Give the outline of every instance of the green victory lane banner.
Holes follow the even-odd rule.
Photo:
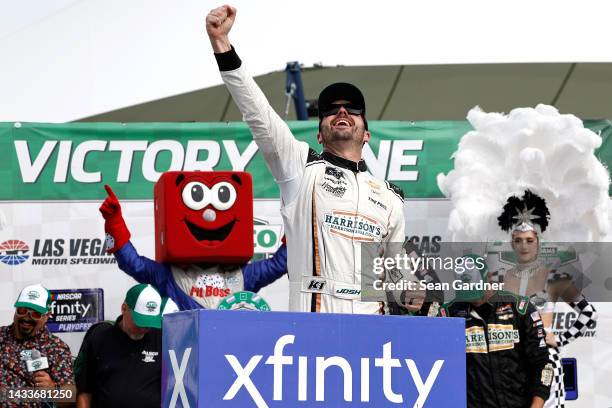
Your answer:
[[[105,195],[102,184],[110,184],[122,199],[152,199],[153,185],[162,172],[170,170],[224,170],[247,171],[253,175],[255,198],[279,198],[279,192],[245,123],[76,123],[62,124],[20,123],[0,123],[0,175],[3,181],[0,186],[0,200],[101,200]],[[374,137],[364,151],[364,157],[371,173],[379,178],[388,180],[400,186],[408,198],[442,198],[436,183],[436,175],[441,172],[447,173],[452,167],[451,155],[456,150],[459,138],[472,128],[467,121],[425,121],[421,122],[371,121],[370,128]],[[597,155],[607,167],[612,163],[612,147],[608,136],[612,133],[612,123],[607,120],[586,120],[584,125],[602,135],[603,143]],[[305,141],[318,152],[321,147],[316,143],[317,121],[294,122],[288,124],[297,139]]]

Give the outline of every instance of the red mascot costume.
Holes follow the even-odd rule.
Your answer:
[[[253,255],[253,205],[252,178],[248,172],[178,172],[164,172],[154,187],[156,261],[140,256],[130,241],[130,233],[123,218],[119,201],[109,186],[105,186],[108,194],[100,209],[105,220],[106,242],[107,250],[115,256],[121,269],[141,283],[149,283],[156,287],[162,296],[172,298],[181,310],[197,308],[217,308],[225,297],[240,291],[256,292],[286,273],[286,248],[284,243],[271,259],[246,264]]]

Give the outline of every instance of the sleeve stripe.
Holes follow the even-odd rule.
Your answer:
[[[385,183],[388,189],[394,194],[403,202],[404,200],[404,196],[402,190],[398,187],[392,184],[387,181],[385,181]]]

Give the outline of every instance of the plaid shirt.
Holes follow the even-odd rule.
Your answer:
[[[0,389],[13,388],[35,387],[32,374],[27,371],[26,365],[22,358],[28,351],[37,350],[48,359],[49,368],[45,370],[57,385],[75,384],[72,367],[72,357],[69,347],[59,338],[49,333],[46,325],[36,336],[26,339],[19,339],[15,337],[14,325],[0,327]],[[34,403],[17,404],[0,401],[0,407],[40,407],[45,405]]]

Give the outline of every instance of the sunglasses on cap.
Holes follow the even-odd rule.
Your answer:
[[[358,116],[363,114],[364,110],[362,107],[350,103],[348,104],[333,104],[331,109],[321,112],[324,117],[335,115],[340,111],[340,108],[344,108],[348,114]]]
[[[18,307],[16,310],[16,314],[21,317],[26,315],[29,314],[32,319],[35,320],[39,320],[42,318],[43,314],[37,311],[23,307]]]

